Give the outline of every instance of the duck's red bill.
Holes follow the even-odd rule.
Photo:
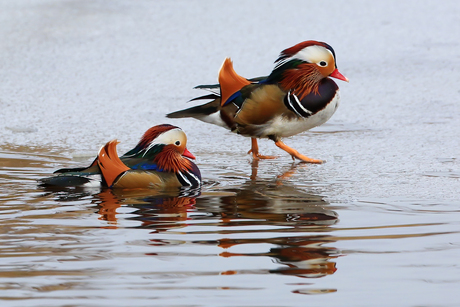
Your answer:
[[[348,78],[343,75],[339,72],[337,68],[330,74],[330,77],[333,77],[344,81],[349,82]]]
[[[182,155],[191,159],[196,159],[194,155],[186,148],[185,147],[184,153]]]

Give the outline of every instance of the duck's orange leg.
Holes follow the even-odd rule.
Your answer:
[[[324,161],[316,159],[313,159],[301,154],[296,150],[288,146],[281,141],[279,140],[277,141],[275,141],[275,145],[287,152],[292,156],[293,160],[296,158],[303,161],[303,162],[320,164],[324,162]]]
[[[251,138],[251,148],[248,152],[248,154],[252,153],[254,159],[275,159],[278,157],[274,156],[267,156],[261,155],[259,154],[259,150],[257,140],[256,138]]]

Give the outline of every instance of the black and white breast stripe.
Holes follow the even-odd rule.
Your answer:
[[[191,172],[187,171],[183,172],[178,172],[177,175],[176,175],[180,183],[184,186],[199,187],[201,184],[201,179],[197,176]]]
[[[305,108],[300,101],[297,96],[289,91],[288,92],[284,99],[284,103],[287,108],[291,111],[295,113],[300,117],[307,118],[313,114],[313,112]]]

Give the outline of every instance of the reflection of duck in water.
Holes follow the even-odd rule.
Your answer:
[[[117,209],[123,205],[129,206],[137,209],[129,214],[135,216],[126,219],[130,220],[137,220],[143,223],[136,228],[150,228],[159,231],[164,231],[171,228],[180,228],[187,225],[179,223],[188,220],[188,212],[194,208],[195,200],[196,196],[200,194],[198,190],[183,190],[181,194],[166,194],[154,193],[148,190],[104,190],[96,196],[94,202],[98,204],[99,209],[100,219],[108,221],[113,224],[107,228],[116,227],[117,220]]]
[[[125,220],[141,221],[141,225],[133,227],[152,229],[151,245],[158,246],[177,244],[177,238],[171,240],[167,230],[172,230],[177,235],[176,229],[184,228],[190,225],[196,225],[195,234],[201,233],[199,225],[207,224],[205,233],[217,235],[221,239],[209,241],[197,240],[191,241],[182,240],[195,245],[216,245],[226,250],[220,253],[220,257],[270,257],[280,264],[280,268],[266,269],[266,273],[282,274],[313,278],[332,274],[336,271],[334,259],[340,255],[336,248],[328,246],[335,241],[327,234],[329,227],[337,222],[337,213],[328,208],[329,204],[320,196],[307,193],[288,185],[280,185],[275,181],[261,181],[249,181],[239,187],[210,192],[197,198],[192,194],[182,196],[145,194],[141,191],[107,190],[97,196],[100,218],[111,222],[108,227],[117,227],[116,210],[122,205],[135,208]],[[268,250],[258,252],[241,252],[254,245],[262,246]],[[156,255],[159,250],[153,249],[151,255]],[[222,274],[231,274],[238,272],[227,271]]]
[[[197,205],[207,202],[214,203],[214,208],[218,208],[220,212],[212,212],[221,216],[224,222],[236,222],[240,219],[248,218],[260,220],[265,224],[267,222],[274,225],[283,225],[287,223],[291,225],[292,222],[304,225],[334,225],[337,221],[337,213],[327,208],[328,203],[320,196],[304,192],[290,185],[285,184],[281,185],[276,181],[259,181],[249,181],[241,186],[233,188],[228,188],[221,191],[222,196],[215,197],[215,193],[204,195],[197,200]],[[218,196],[220,192],[216,192]],[[217,200],[219,204],[215,204]]]
[[[336,258],[340,255],[338,250],[333,247],[323,246],[324,244],[334,242],[326,236],[297,236],[295,237],[284,237],[257,239],[237,239],[233,240],[227,239],[223,239],[219,241],[219,246],[225,248],[245,244],[272,244],[279,247],[270,248],[269,252],[257,253],[240,253],[222,252],[219,256],[226,257],[235,257],[239,256],[252,257],[270,257],[274,258],[276,262],[286,266],[268,271],[271,273],[311,278],[316,278],[331,275],[336,272],[336,263],[330,260]]]
[[[338,257],[339,253],[336,248],[324,245],[335,241],[328,234],[320,234],[330,231],[329,227],[338,222],[338,214],[327,207],[330,205],[320,196],[307,193],[287,184],[281,185],[276,181],[251,180],[240,187],[219,192],[222,196],[205,195],[199,198],[196,205],[198,211],[203,210],[212,211],[214,218],[220,217],[222,222],[218,225],[226,228],[225,233],[229,238],[221,238],[214,243],[226,250],[219,255],[223,257],[245,256],[252,257],[271,257],[284,266],[278,269],[271,270],[268,272],[305,277],[319,277],[332,274],[336,271],[335,263],[331,259]],[[232,252],[233,247],[254,244],[269,244],[274,245],[268,251],[257,253]],[[223,272],[228,275],[233,272]],[[252,227],[245,230],[245,226]],[[241,252],[241,247],[236,249]],[[201,242],[207,244],[212,242]],[[251,234],[249,238],[246,234]]]
[[[271,271],[271,273],[275,273],[287,275],[294,275],[302,277],[315,278],[333,274],[336,270],[336,263],[330,260],[339,257],[339,251],[335,248],[322,245],[329,243],[334,242],[327,237],[315,236],[312,237],[306,236],[304,237],[293,237],[285,238],[283,243],[280,247],[270,249],[269,255],[277,259],[277,262],[286,266]]]

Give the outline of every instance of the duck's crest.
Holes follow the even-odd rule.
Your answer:
[[[181,129],[177,127],[169,124],[161,124],[163,125],[159,125],[152,127],[145,132],[136,147],[142,148],[146,148],[149,144],[161,134],[167,131],[174,129]]]
[[[278,63],[277,66],[281,65],[289,58],[293,56],[303,49],[309,46],[318,45],[330,50],[333,55],[333,56],[335,60],[335,53],[333,49],[329,44],[322,42],[312,40],[308,40],[297,44],[293,46],[282,51],[279,56],[275,63]]]

